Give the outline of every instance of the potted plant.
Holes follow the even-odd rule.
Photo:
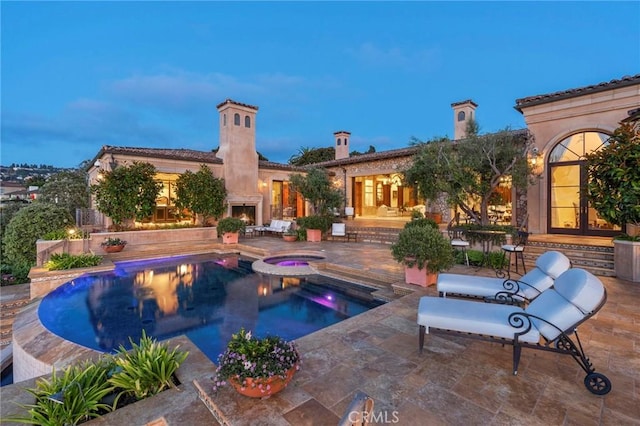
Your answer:
[[[128,242],[116,237],[107,237],[101,244],[101,246],[105,252],[109,253],[113,253],[122,251]]]
[[[293,242],[297,240],[298,238],[298,232],[295,230],[289,229],[283,233],[283,240],[289,242]]]
[[[634,282],[640,282],[640,250],[640,194],[637,186],[640,181],[640,169],[638,165],[640,158],[640,122],[623,122],[609,139],[607,144],[597,151],[587,155],[587,167],[589,179],[588,188],[588,198],[600,217],[615,225],[626,227],[626,234],[614,238],[614,265],[617,277],[626,280]]]
[[[330,227],[333,220],[330,216],[316,215],[309,216],[303,217],[296,219],[297,223],[302,229],[306,230],[307,241],[312,242],[320,242],[322,238],[322,233],[327,232]]]
[[[284,389],[299,368],[300,362],[300,356],[294,343],[288,342],[277,336],[268,336],[264,338],[256,337],[242,328],[238,333],[233,334],[224,353],[219,356],[217,369],[213,378],[215,391],[229,382],[240,394],[251,397],[268,397]]]
[[[218,221],[217,228],[218,234],[221,234],[223,239],[223,244],[231,244],[238,243],[238,239],[239,233],[245,229],[245,222],[238,218],[231,217],[227,217]]]
[[[449,240],[443,236],[437,227],[432,226],[433,220],[424,219],[413,222],[422,222],[418,224],[412,224],[408,222],[404,229],[399,233],[398,241],[391,246],[391,250],[394,260],[405,265],[405,282],[420,285],[424,287],[435,284],[438,272],[450,268],[454,262],[453,251]]]

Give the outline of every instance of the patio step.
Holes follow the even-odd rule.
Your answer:
[[[571,260],[572,266],[582,268],[591,272],[595,275],[604,276],[615,276],[614,263],[614,250],[612,246],[563,243],[536,241],[529,241],[524,252],[525,261],[525,265],[533,267],[536,258],[541,254],[549,250],[556,250],[562,252]]]
[[[22,298],[0,303],[0,347],[8,346],[12,340],[12,327],[16,316],[22,309],[25,306],[30,302],[30,298]]]

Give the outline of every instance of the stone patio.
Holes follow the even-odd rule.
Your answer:
[[[374,413],[377,424],[392,423],[403,425],[432,424],[518,424],[522,425],[553,424],[607,425],[640,424],[640,286],[613,278],[601,277],[608,291],[608,302],[598,314],[580,327],[581,341],[596,370],[612,379],[613,389],[608,395],[601,397],[591,394],[583,385],[584,373],[571,357],[534,350],[523,350],[518,376],[512,376],[512,347],[457,337],[433,335],[427,336],[423,355],[418,352],[416,315],[419,296],[435,294],[435,289],[414,287],[415,292],[372,310],[297,340],[303,359],[302,368],[283,392],[265,400],[247,399],[227,388],[212,394],[210,377],[215,367],[205,358],[197,356],[197,369],[186,377],[196,379],[218,411],[221,422],[233,425],[336,425],[357,391],[363,391],[375,400]],[[402,269],[391,258],[388,245],[349,242],[285,243],[274,237],[260,237],[240,242],[254,251],[274,252],[286,249],[322,251],[326,254],[326,262],[352,270],[360,270],[364,278],[370,277],[380,283],[391,280],[402,281]],[[198,391],[191,380],[181,384],[180,397],[170,404],[154,398],[92,422],[106,424],[144,424],[163,417],[168,424],[186,424],[196,420],[216,423],[198,397]],[[3,388],[1,392],[3,417],[17,391]],[[490,275],[492,271],[457,265],[451,272]]]

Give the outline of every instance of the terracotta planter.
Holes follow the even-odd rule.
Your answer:
[[[297,240],[297,236],[295,235],[283,235],[283,240],[287,242],[293,242]]]
[[[420,269],[416,266],[410,267],[405,266],[405,282],[409,284],[413,284],[425,287],[436,284],[437,278],[437,273],[431,273],[426,269]]]
[[[235,389],[239,393],[245,396],[256,398],[265,398],[275,394],[283,390],[291,380],[296,370],[295,366],[287,371],[286,378],[276,376],[266,379],[255,379],[249,378],[245,379],[245,383],[240,383],[236,378],[230,378],[228,381]]]
[[[310,242],[321,242],[322,232],[321,230],[317,229],[307,229],[307,241]]]
[[[103,250],[107,253],[114,253],[121,252],[125,247],[125,245],[112,245],[108,246],[102,246]]]
[[[223,240],[223,244],[236,244],[238,243],[239,233],[237,232],[226,232],[228,233],[224,233],[222,238]]]

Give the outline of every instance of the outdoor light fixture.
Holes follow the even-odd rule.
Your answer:
[[[74,385],[78,387],[79,392],[84,404],[86,405],[86,401],[81,387],[78,382],[73,381],[68,385],[61,390],[55,393],[48,396],[47,399],[53,402],[61,405],[65,403],[65,393],[70,387]]]

